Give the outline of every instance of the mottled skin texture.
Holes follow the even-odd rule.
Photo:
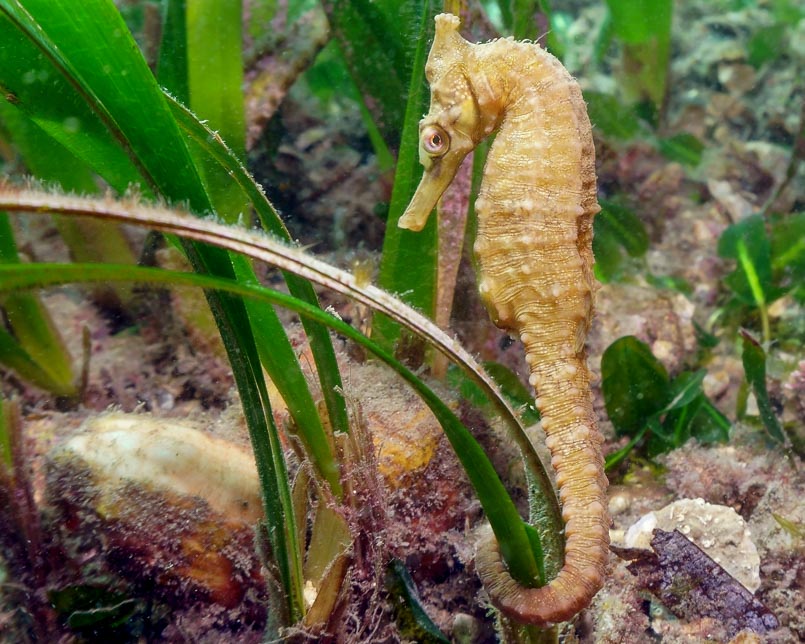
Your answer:
[[[464,156],[493,131],[498,131],[487,160],[477,203],[478,229],[474,248],[479,266],[479,290],[496,324],[521,335],[557,481],[566,529],[565,563],[557,577],[541,588],[525,588],[510,576],[491,535],[480,544],[475,564],[493,602],[508,616],[522,622],[544,625],[567,620],[587,605],[602,585],[608,552],[607,480],[604,474],[600,435],[592,405],[584,344],[591,319],[595,282],[592,271],[592,218],[599,210],[596,197],[593,143],[590,124],[579,87],[559,61],[535,44],[503,39],[483,44],[470,44],[459,35],[457,17],[445,13],[436,17],[436,34],[425,71],[431,88],[431,107],[420,125],[420,159],[425,169],[419,188],[398,225],[419,231],[457,170]]]

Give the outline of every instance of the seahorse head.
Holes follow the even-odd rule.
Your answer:
[[[461,37],[458,31],[459,17],[449,14],[440,14],[435,17],[436,29],[434,42],[429,55],[425,71],[431,90],[431,102],[428,114],[420,121],[419,158],[424,170],[423,176],[411,202],[398,223],[399,227],[417,231],[423,228],[429,215],[452,180],[465,157],[489,132],[472,88],[472,45]]]

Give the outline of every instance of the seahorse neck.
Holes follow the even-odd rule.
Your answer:
[[[505,56],[490,42],[490,48],[482,54],[488,59],[489,68],[495,75],[494,80],[487,80],[481,90],[496,93],[494,99],[481,99],[501,106],[497,136],[488,156],[486,177],[481,194],[494,201],[519,199],[526,204],[534,200],[552,204],[551,210],[563,219],[574,221],[581,213],[583,187],[579,169],[593,143],[585,139],[584,122],[580,123],[578,110],[573,108],[575,102],[583,103],[575,85],[567,72],[555,58],[536,45],[521,43],[513,50],[509,48]]]

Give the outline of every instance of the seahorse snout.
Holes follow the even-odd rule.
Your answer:
[[[424,227],[430,214],[436,206],[439,200],[453,179],[457,170],[445,168],[442,163],[436,163],[427,168],[411,201],[403,214],[398,221],[398,227],[418,232]]]

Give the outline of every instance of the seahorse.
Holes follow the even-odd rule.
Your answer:
[[[593,274],[592,219],[600,209],[596,197],[595,155],[590,123],[578,84],[557,59],[536,44],[504,39],[474,45],[459,35],[459,18],[449,14],[437,15],[435,37],[425,69],[431,92],[430,112],[420,121],[419,159],[424,168],[423,177],[398,226],[419,231],[454,176],[464,157],[489,135],[497,133],[487,158],[475,207],[478,221],[474,250],[478,267],[478,290],[496,325],[519,334],[525,349],[525,355],[557,481],[566,536],[563,568],[547,585],[537,588],[524,587],[511,577],[491,536],[478,546],[475,566],[493,602],[504,614],[520,622],[544,626],[568,620],[587,605],[603,584],[609,541],[605,474],[599,433],[590,390],[590,375],[586,362],[585,342],[591,321],[596,282]]]

